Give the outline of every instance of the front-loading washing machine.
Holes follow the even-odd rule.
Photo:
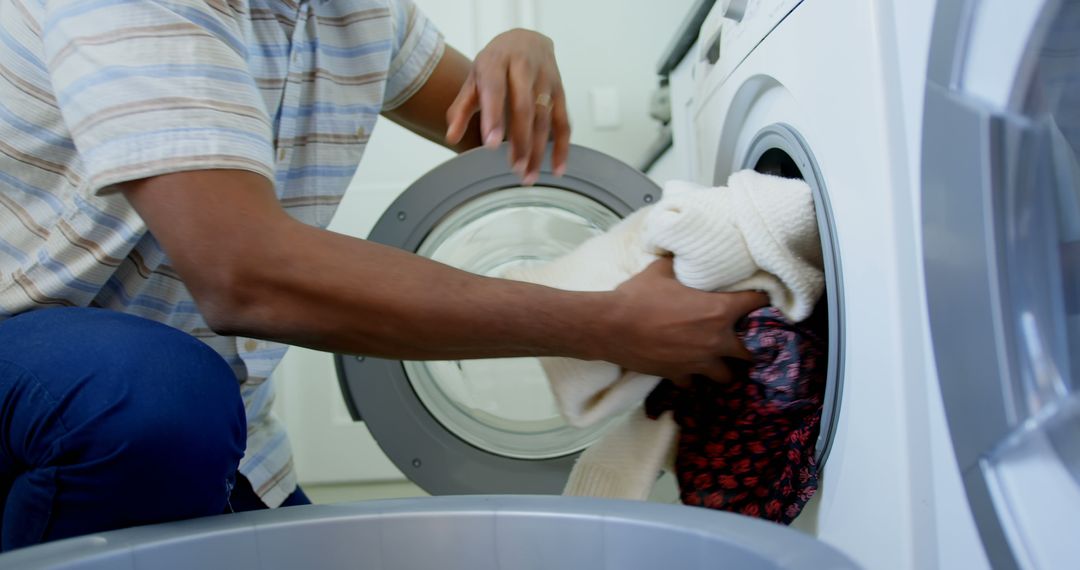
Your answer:
[[[830,386],[818,449],[824,461],[822,489],[796,525],[833,544],[870,568],[1069,567],[1080,559],[1066,514],[1077,511],[1080,437],[1074,402],[1077,303],[1078,149],[1080,145],[1080,11],[1072,1],[1016,3],[993,0],[894,2],[799,0],[733,0],[718,2],[699,35],[694,118],[697,181],[721,183],[734,171],[748,168],[806,179],[815,193],[825,258],[831,327]]]
[[[825,267],[830,329],[828,388],[817,447],[823,470],[821,489],[795,525],[837,546],[870,568],[924,568],[931,554],[927,547],[933,536],[930,501],[924,385],[910,381],[927,368],[921,344],[913,343],[922,329],[920,306],[909,302],[907,289],[919,286],[908,268],[917,264],[897,226],[897,202],[906,196],[904,163],[895,159],[895,151],[904,145],[902,117],[888,91],[890,70],[884,66],[887,36],[881,33],[886,5],[880,2],[804,0],[719,1],[700,31],[694,109],[698,181],[721,184],[734,172],[746,168],[806,180],[815,195]]]

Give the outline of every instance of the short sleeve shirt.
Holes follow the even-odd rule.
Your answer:
[[[267,380],[287,347],[260,340],[220,336],[211,331],[162,249],[129,204],[114,189],[117,183],[174,172],[201,169],[241,169],[261,174],[273,182],[280,204],[291,216],[312,226],[326,227],[351,180],[379,113],[402,104],[424,84],[443,53],[443,37],[409,0],[0,0],[0,320],[28,311],[64,306],[94,306],[130,313],[170,325],[205,341],[233,367],[244,398],[249,422],[247,450],[239,468],[266,503],[274,507],[295,489],[296,481],[285,431],[269,412],[274,392]]]

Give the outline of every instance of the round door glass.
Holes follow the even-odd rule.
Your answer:
[[[583,429],[570,427],[562,420],[539,361],[533,357],[483,360],[403,362],[404,369],[420,401],[444,427],[461,439],[482,450],[519,459],[547,459],[580,451],[596,440],[610,422]],[[619,216],[592,199],[566,190],[550,188],[512,188],[489,193],[458,207],[437,224],[417,249],[418,254],[479,275],[498,276],[514,265],[546,262],[568,252],[584,241],[603,232],[619,221]]]
[[[1075,559],[1076,545],[1063,539],[1061,522],[1075,515],[1080,504],[1080,396],[1076,391],[1080,366],[1080,87],[1080,1],[1063,2],[1036,54],[1029,85],[1022,88],[1026,100],[1020,112],[1007,118],[1013,134],[1002,147],[1008,153],[998,156],[1005,178],[998,200],[1000,204],[1002,299],[1001,312],[1006,316],[1009,360],[1002,377],[1012,378],[1018,419],[1012,433],[985,455],[982,465],[991,483],[1014,550],[1026,557],[1023,565],[1058,568],[1064,560]]]
[[[1016,138],[1016,159],[1005,158],[1006,172],[1012,175],[1003,197],[1003,229],[1006,284],[1010,299],[1007,308],[1012,314],[1014,350],[1020,359],[1018,371],[1028,415],[1037,416],[1079,385],[1080,362],[1074,361],[1080,353],[1080,33],[1080,1],[1064,3],[1054,20],[1037,56],[1022,115],[1014,120],[1021,127]]]

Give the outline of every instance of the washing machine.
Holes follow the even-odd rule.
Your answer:
[[[822,241],[830,329],[826,395],[817,450],[823,471],[821,488],[795,525],[847,552],[868,568],[928,568],[934,538],[926,414],[923,404],[925,386],[911,380],[926,372],[928,360],[922,352],[920,306],[911,300],[909,289],[919,286],[910,271],[917,263],[896,220],[903,215],[896,204],[906,196],[906,164],[895,160],[895,151],[904,147],[903,115],[888,92],[890,72],[882,57],[887,47],[885,3],[860,0],[746,0],[718,2],[701,28],[695,76],[696,90],[693,110],[699,182],[721,184],[735,171],[749,169],[806,180],[814,195]]]
[[[1064,512],[1078,513],[1076,448],[1080,445],[1072,395],[1077,299],[1075,241],[1077,178],[1078,21],[1076,2],[1030,2],[1021,7],[1004,1],[886,2],[799,0],[719,1],[700,31],[694,109],[698,182],[722,183],[732,172],[746,168],[806,179],[815,194],[825,262],[830,325],[829,386],[818,449],[823,465],[822,489],[796,524],[872,568],[987,567],[1070,567],[1080,559]]]

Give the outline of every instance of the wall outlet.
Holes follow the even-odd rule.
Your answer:
[[[594,128],[601,130],[613,130],[622,126],[619,90],[614,87],[599,87],[590,89],[590,105]]]

